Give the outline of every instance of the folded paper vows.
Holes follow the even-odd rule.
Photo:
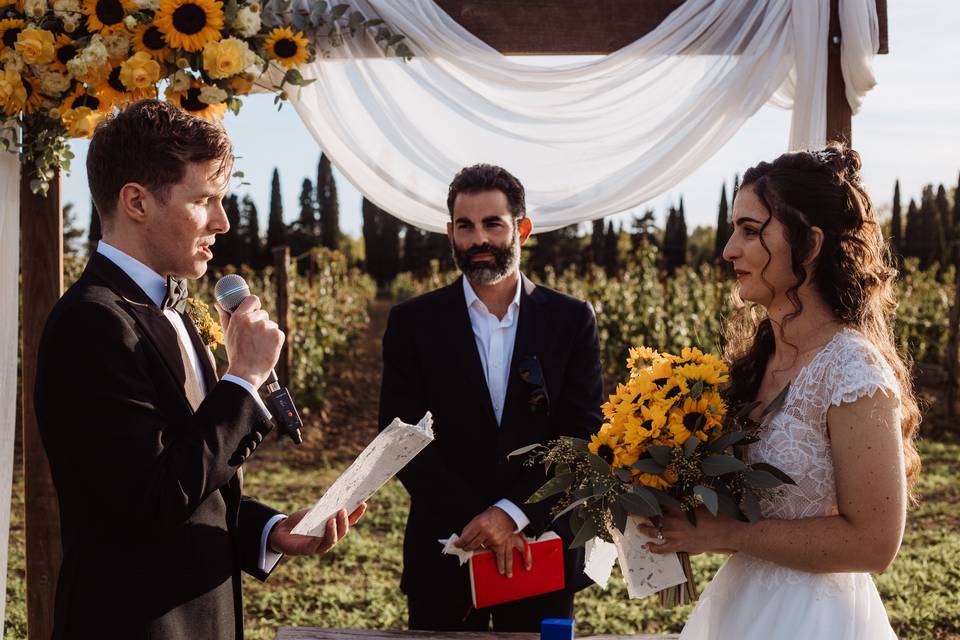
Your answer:
[[[493,551],[464,551],[453,546],[458,538],[455,534],[440,542],[444,545],[444,552],[458,557],[461,565],[468,562],[473,606],[478,609],[564,589],[563,542],[555,532],[548,532],[538,538],[528,542],[532,558],[532,570],[526,571],[521,553],[515,548],[513,562],[513,575],[509,578],[498,571],[496,557]]]
[[[410,425],[397,418],[376,437],[334,483],[292,531],[296,534],[324,537],[326,522],[343,507],[350,513],[369,498],[433,440],[432,417],[429,411],[417,425]]]

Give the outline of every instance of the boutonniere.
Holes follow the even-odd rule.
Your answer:
[[[187,315],[191,320],[196,328],[201,339],[207,346],[213,349],[220,345],[224,344],[224,337],[222,329],[218,322],[211,314],[208,306],[205,302],[189,296],[186,301],[186,307],[185,311]]]

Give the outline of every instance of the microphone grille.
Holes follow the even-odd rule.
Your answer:
[[[216,301],[226,310],[232,312],[242,303],[244,299],[250,295],[250,291],[248,286],[244,279],[239,275],[235,274],[229,274],[220,278],[216,284],[214,290]]]

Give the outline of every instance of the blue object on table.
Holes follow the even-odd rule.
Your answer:
[[[548,618],[541,621],[541,632],[540,636],[541,640],[573,640],[574,636],[574,620],[565,618]]]

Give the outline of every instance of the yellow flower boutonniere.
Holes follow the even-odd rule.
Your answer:
[[[195,326],[203,342],[213,350],[218,346],[224,344],[224,337],[222,329],[218,322],[211,314],[208,305],[202,301],[192,297],[186,299],[186,313]]]

